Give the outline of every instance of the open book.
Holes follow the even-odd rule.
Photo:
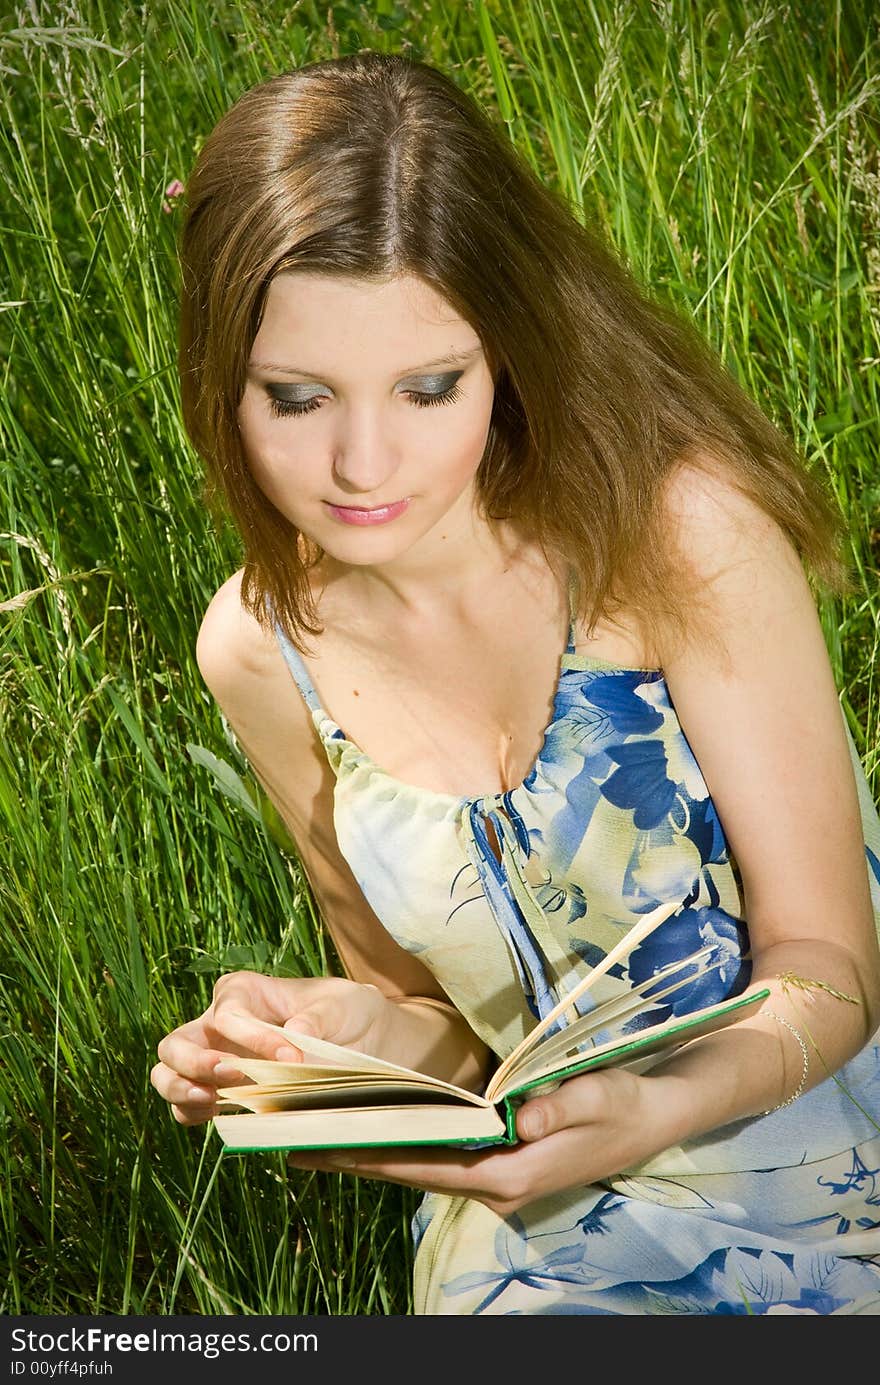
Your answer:
[[[681,1044],[737,1020],[769,996],[769,990],[754,988],[709,1006],[669,1018],[669,1003],[681,990],[730,959],[707,947],[676,961],[642,982],[580,1014],[573,1004],[645,937],[681,906],[664,904],[640,921],[523,1039],[499,1066],[481,1095],[421,1072],[277,1026],[270,1026],[312,1060],[291,1063],[230,1055],[230,1062],[253,1081],[246,1085],[217,1089],[225,1107],[212,1121],[224,1145],[236,1152],[276,1149],[407,1145],[516,1144],[515,1114],[520,1103],[571,1076],[610,1065],[650,1065]],[[651,1011],[667,1017],[652,1022]]]

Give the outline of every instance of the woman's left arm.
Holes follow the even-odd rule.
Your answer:
[[[351,1166],[353,1172],[477,1198],[504,1216],[546,1193],[605,1179],[683,1141],[739,1119],[762,1114],[822,1081],[863,1047],[880,1024],[880,959],[856,783],[835,683],[813,596],[797,554],[778,526],[742,494],[690,467],[680,469],[667,493],[670,525],[702,589],[719,648],[689,647],[662,662],[670,698],[707,785],[740,872],[752,954],[752,981],[771,989],[759,1012],[689,1044],[642,1077],[620,1068],[577,1077],[526,1103],[516,1115],[520,1145],[484,1153],[406,1150],[332,1156],[293,1156],[290,1161],[320,1167]]]
[[[684,1048],[654,1071],[655,1096],[663,1100],[675,1142],[744,1117],[761,1114],[824,1080],[863,1047],[880,1024],[880,957],[856,783],[837,690],[815,603],[798,555],[777,525],[746,497],[689,469],[681,471],[669,493],[670,516],[681,547],[704,585],[708,611],[725,652],[691,648],[663,664],[667,687],[690,746],[701,769],[741,875],[753,960],[752,981],[770,987],[771,995],[756,1014]]]

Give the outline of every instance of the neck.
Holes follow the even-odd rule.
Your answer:
[[[341,582],[357,600],[373,610],[382,609],[391,619],[419,619],[457,607],[464,610],[479,602],[486,585],[506,573],[526,545],[505,525],[497,537],[471,504],[463,504],[447,514],[440,523],[407,551],[387,563],[362,566],[340,563],[326,554],[318,570],[328,586]]]

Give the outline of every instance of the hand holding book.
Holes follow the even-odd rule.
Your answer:
[[[375,986],[332,977],[284,978],[240,970],[217,980],[212,1002],[202,1014],[170,1031],[158,1044],[159,1061],[150,1072],[152,1085],[171,1104],[176,1121],[186,1125],[203,1123],[216,1114],[218,1088],[246,1080],[240,1061],[243,1057],[297,1063],[305,1056],[291,1041],[283,1027],[290,1017],[305,1019],[314,1013],[321,1031],[351,1050],[376,1044],[379,1030],[387,1021],[388,1001]]]
[[[516,1143],[516,1108],[532,1091],[547,1090],[547,1085],[598,1067],[637,1063],[732,1022],[767,998],[768,990],[753,990],[711,1006],[651,1023],[649,1012],[720,963],[709,947],[678,960],[637,987],[628,988],[579,1017],[574,1003],[679,906],[662,905],[638,923],[586,977],[582,978],[499,1066],[482,1096],[414,1070],[286,1029],[277,1032],[295,1043],[308,1058],[301,1065],[242,1058],[237,1064],[253,1083],[218,1090],[233,1113],[216,1115],[213,1123],[225,1145],[237,1151],[278,1148],[318,1149],[348,1146],[431,1144]],[[645,1017],[644,1028],[632,1025],[639,1015]]]

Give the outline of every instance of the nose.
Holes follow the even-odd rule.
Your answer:
[[[379,408],[364,403],[351,405],[345,410],[335,444],[333,468],[334,478],[342,491],[349,495],[365,499],[377,494],[383,501],[403,498],[387,494],[388,483],[399,468],[399,454],[388,419]]]

